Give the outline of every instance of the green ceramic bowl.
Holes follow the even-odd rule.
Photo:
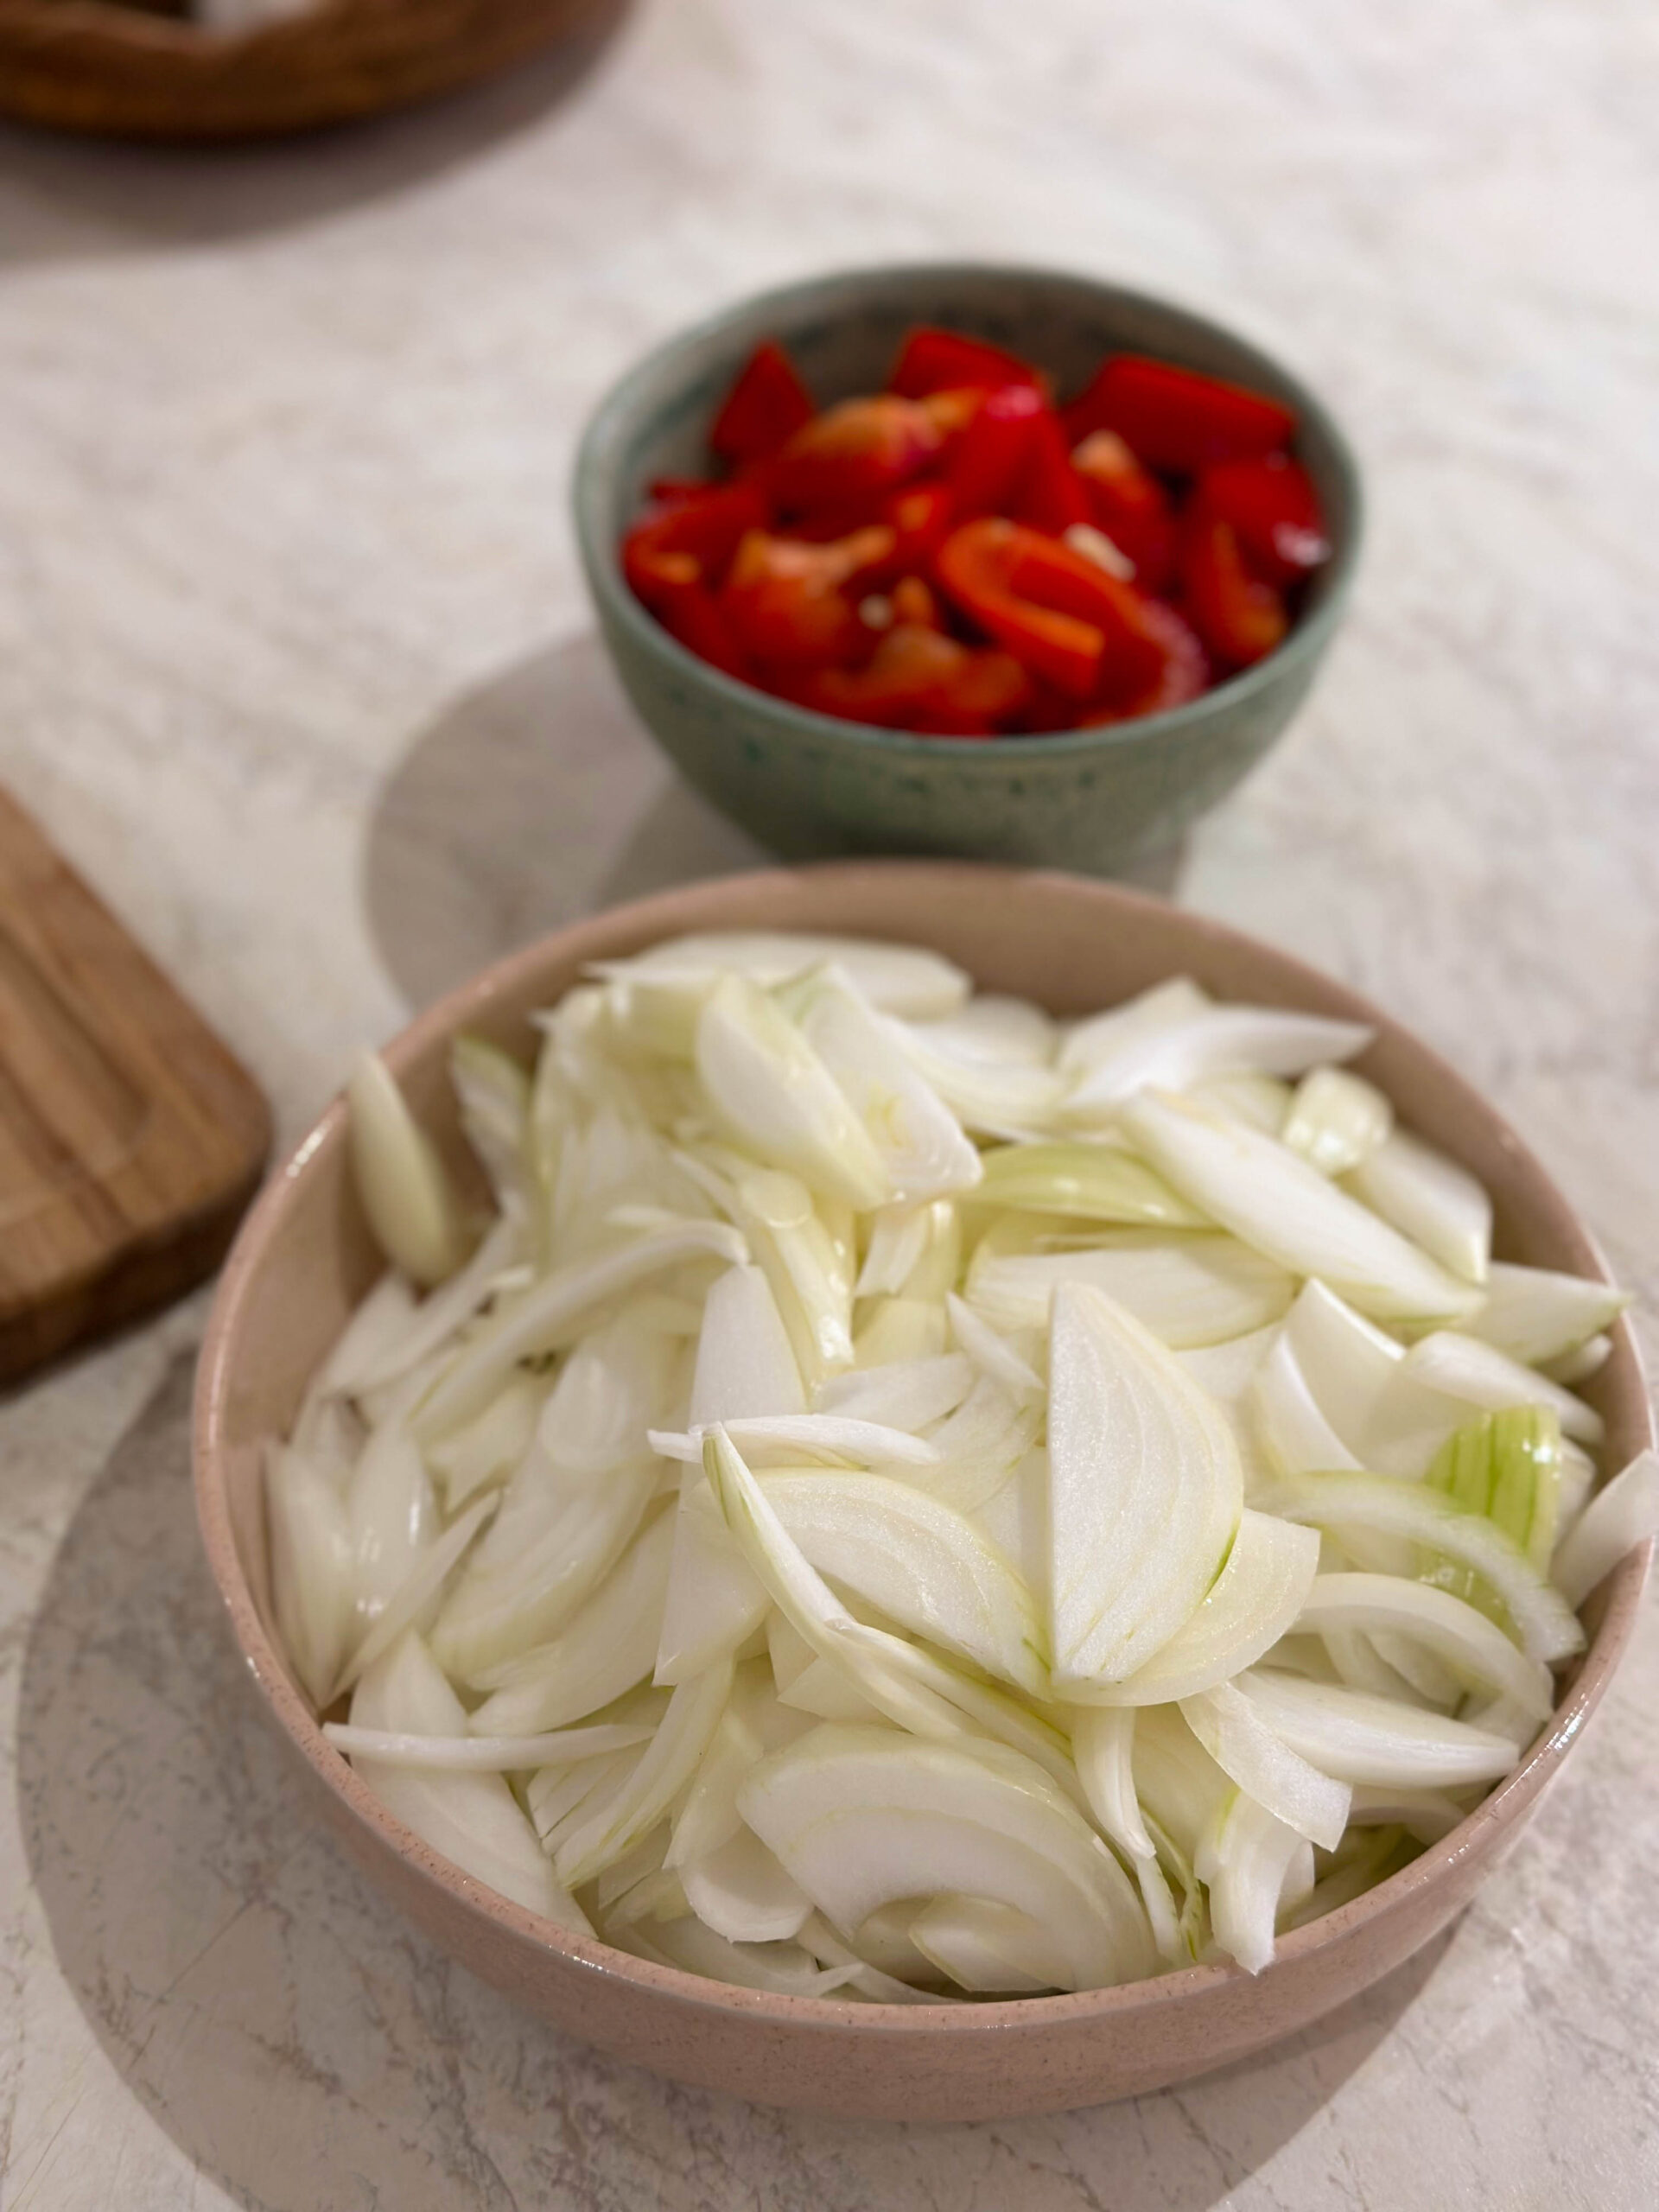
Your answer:
[[[1340,617],[1360,545],[1361,499],[1357,465],[1341,431],[1316,397],[1274,359],[1206,319],[1162,300],[1084,276],[1019,268],[944,264],[880,268],[832,275],[758,296],[667,341],[626,374],[605,397],[588,427],[577,458],[573,500],[581,554],[604,635],[625,688],[648,728],[690,780],[721,810],[781,855],[806,858],[858,853],[945,854],[1109,874],[1165,849],[1240,780],[1281,733],[1306,695]],[[1109,351],[1136,350],[1243,383],[1287,400],[1300,417],[1297,452],[1319,488],[1335,546],[1286,643],[1266,660],[1182,709],[1112,727],[988,741],[914,738],[809,713],[719,673],[678,646],[634,599],[620,570],[619,542],[655,476],[706,473],[706,431],[724,391],[758,340],[772,334],[785,341],[821,403],[880,387],[904,331],[914,322],[944,323],[1006,346],[1046,368],[1063,393],[1080,385]]]

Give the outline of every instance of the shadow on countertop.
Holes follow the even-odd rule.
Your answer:
[[[420,1006],[517,947],[598,909],[680,883],[772,864],[771,856],[683,782],[645,733],[625,698],[597,634],[589,631],[531,657],[458,700],[417,737],[381,789],[372,811],[363,861],[363,893],[371,937],[389,973],[412,1005]],[[1125,879],[1141,888],[1173,897],[1185,859],[1185,842],[1141,863]]]
[[[437,2212],[547,2204],[592,2212],[647,2204],[682,2212],[761,2202],[784,2212],[886,2212],[975,2202],[1041,2212],[1196,2212],[1217,2204],[1302,2129],[1387,2037],[1432,1977],[1449,1936],[1304,2034],[1262,2058],[1181,2088],[1085,2113],[950,2127],[853,2122],[772,2111],[657,2080],[547,2030],[432,1950],[310,1826],[300,1784],[243,1679],[199,1549],[188,1485],[190,1362],[176,1362],[92,1485],[60,1548],[26,1652],[21,1692],[18,1789],[22,1831],[59,1967],[105,2053],[134,2097],[198,2168],[259,2212]]]
[[[299,226],[425,182],[532,127],[582,90],[632,16],[634,0],[597,0],[594,15],[556,44],[495,78],[406,110],[309,133],[231,146],[156,146],[61,135],[0,118],[0,269],[37,262],[98,260],[129,251],[240,241]]]

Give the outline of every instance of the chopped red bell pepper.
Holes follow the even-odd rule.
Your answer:
[[[940,448],[944,435],[918,404],[894,394],[845,401],[827,410],[796,433],[766,467],[766,479],[772,500],[785,512],[845,509],[865,499],[893,491],[918,474]]]
[[[1030,385],[1013,385],[988,394],[957,440],[949,457],[946,476],[956,514],[962,519],[1006,512],[1029,464],[1035,425],[1047,410],[1041,394]]]
[[[1075,524],[1095,520],[1090,493],[1076,470],[1058,416],[1046,408],[1031,427],[1026,465],[1009,512],[1016,520],[1058,537]]]
[[[784,669],[823,668],[850,657],[861,644],[861,630],[849,593],[891,556],[895,537],[891,530],[879,525],[827,545],[811,545],[753,530],[737,549],[721,601],[738,643],[759,662]]]
[[[1137,461],[1123,440],[1113,431],[1097,430],[1085,437],[1072,454],[1073,467],[1087,489],[1091,505],[1090,519],[1135,566],[1135,582],[1141,589],[1156,594],[1167,588],[1174,570],[1176,532],[1170,498],[1160,480]]]
[[[995,346],[941,329],[917,329],[901,349],[890,391],[842,402],[819,416],[780,346],[758,346],[719,412],[711,442],[733,474],[720,485],[667,477],[652,485],[653,507],[623,538],[622,568],[637,596],[686,648],[741,679],[822,711],[929,734],[983,736],[1062,729],[1167,711],[1273,650],[1287,632],[1295,588],[1330,551],[1317,492],[1286,449],[1295,420],[1276,400],[1137,355],[1109,360],[1073,406],[1057,416],[1043,375]]]
[[[950,330],[931,326],[917,326],[906,335],[888,380],[888,391],[918,399],[953,388],[996,389],[1016,384],[1039,385],[1039,373],[1016,357],[988,343]]]
[[[1276,453],[1259,460],[1232,462],[1209,470],[1200,478],[1195,495],[1195,512],[1232,525],[1248,563],[1264,581],[1282,588],[1299,581],[1329,558],[1331,549],[1319,495],[1305,468],[1287,455]]]
[[[662,593],[653,611],[661,625],[689,652],[726,674],[738,679],[753,680],[753,670],[718,599],[702,582],[694,580]]]
[[[887,632],[862,670],[827,669],[812,681],[806,696],[823,711],[880,726],[903,728],[927,734],[988,735],[995,721],[1017,709],[1029,690],[1029,682],[1018,663],[1003,652],[969,647],[925,626],[899,623]]]
[[[1084,726],[1122,721],[1169,710],[1199,697],[1208,687],[1211,675],[1204,647],[1196,632],[1175,608],[1161,600],[1147,600],[1141,611],[1141,621],[1163,653],[1161,665],[1138,688],[1122,690],[1084,717]]]
[[[990,635],[1033,673],[1074,699],[1088,699],[1097,689],[1110,639],[1123,629],[1115,594],[1123,591],[1101,569],[1070,548],[1002,517],[986,517],[959,526],[947,537],[938,556],[938,579],[961,613]]]
[[[926,483],[912,486],[894,495],[886,505],[884,518],[895,535],[893,572],[896,575],[926,569],[954,520],[953,500],[949,488],[942,483]]]
[[[686,500],[705,498],[714,487],[705,480],[664,475],[652,480],[648,486],[648,495],[653,505],[666,506]]]
[[[967,426],[983,404],[988,393],[981,387],[953,387],[925,396],[916,403],[944,438],[945,450]]]
[[[935,594],[922,576],[912,574],[903,576],[893,586],[891,601],[895,623],[942,631],[944,626]]]
[[[1282,642],[1290,624],[1281,594],[1250,574],[1241,554],[1237,535],[1230,523],[1198,518],[1185,534],[1181,556],[1182,575],[1192,621],[1209,652],[1226,666],[1243,668],[1262,658]]]
[[[709,435],[709,446],[717,458],[734,467],[765,460],[779,451],[816,413],[814,404],[793,364],[779,341],[768,339],[756,347],[737,378],[716,416]]]
[[[744,533],[765,522],[765,507],[753,486],[741,485],[708,486],[636,524],[623,539],[622,562],[625,575],[637,596],[655,611],[656,598],[665,589],[698,580],[710,588],[717,588]]]
[[[1142,463],[1151,467],[1190,474],[1228,461],[1258,457],[1288,445],[1296,426],[1294,411],[1279,402],[1231,383],[1139,355],[1125,353],[1110,358],[1065,413],[1066,429],[1075,445],[1096,429],[1115,429]]]

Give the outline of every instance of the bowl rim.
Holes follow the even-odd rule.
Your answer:
[[[1357,455],[1337,418],[1299,374],[1255,341],[1179,299],[1077,270],[1040,264],[963,259],[870,264],[840,268],[762,289],[707,314],[659,340],[609,385],[587,420],[578,442],[569,499],[584,574],[598,608],[677,673],[708,685],[715,699],[766,717],[800,735],[911,761],[931,756],[981,768],[1126,748],[1190,733],[1244,706],[1320,658],[1346,610],[1366,536],[1366,502]],[[604,518],[601,474],[644,391],[689,350],[738,326],[830,291],[851,292],[866,286],[988,279],[1071,291],[1101,303],[1151,309],[1220,341],[1287,389],[1301,419],[1327,448],[1347,486],[1351,509],[1348,526],[1334,547],[1319,600],[1271,653],[1182,706],[1112,723],[1029,735],[928,736],[853,721],[800,706],[720,671],[679,644],[642,606],[622,577],[618,543]]]
[[[345,1099],[338,1094],[268,1182],[243,1224],[218,1284],[199,1357],[193,1418],[194,1493],[207,1560],[247,1670],[291,1748],[337,1800],[393,1857],[410,1864],[455,1902],[539,1951],[651,1991],[682,2009],[757,2017],[794,2029],[906,2037],[924,2031],[1014,2036],[1180,2003],[1208,1992],[1263,1983],[1351,1935],[1443,1876],[1526,1811],[1548,1784],[1608,1688],[1633,1634],[1656,1547],[1651,1541],[1629,1552],[1605,1580],[1606,1604],[1570,1688],[1518,1766],[1452,1831],[1403,1868],[1337,1910],[1279,1938],[1274,1961],[1254,1979],[1233,1963],[1195,1965],[1107,1988],[1026,1998],[890,2005],[755,1991],[658,1965],[536,1916],[469,1876],[394,1817],[324,1736],[268,1634],[238,1553],[227,1506],[226,1414],[255,1282],[302,1184],[346,1138]],[[1064,874],[973,862],[870,860],[757,870],[672,888],[607,908],[534,940],[459,984],[420,1013],[383,1050],[394,1073],[555,960],[569,965],[601,957],[619,932],[649,942],[658,917],[676,929],[719,926],[721,896],[734,890],[910,878],[976,889],[982,897],[1014,879],[1060,885],[1097,911],[1103,925],[1128,912],[1178,916],[1203,942],[1269,957],[1292,988],[1310,987],[1327,1007],[1333,990],[1348,1001],[1351,1015],[1402,1041],[1481,1108],[1527,1175],[1574,1234],[1587,1267],[1612,1281],[1598,1243],[1540,1162],[1504,1118],[1429,1045],[1351,987],[1251,934],[1141,891]],[[1655,1412],[1627,1314],[1614,1327],[1627,1361],[1643,1442],[1656,1444]],[[686,899],[715,911],[688,917]]]

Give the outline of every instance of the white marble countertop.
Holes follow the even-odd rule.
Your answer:
[[[593,639],[563,505],[574,435],[601,388],[649,339],[765,280],[872,257],[979,251],[1095,268],[1184,296],[1281,348],[1344,415],[1369,468],[1374,529],[1354,616],[1291,741],[1191,842],[1177,893],[1352,978],[1460,1058],[1536,1144],[1659,1315],[1659,39],[1647,0],[639,0],[602,48],[410,119],[273,152],[187,159],[0,136],[0,770],[237,1046],[297,1136],[358,1043],[397,1027],[410,1004],[546,923],[675,876],[743,864],[748,849],[674,784],[621,705]],[[1038,2121],[937,2130],[785,2116],[658,2082],[547,2032],[430,1950],[313,1831],[235,1677],[190,1520],[184,1424],[201,1298],[26,1389],[0,1411],[0,1666],[10,1789],[0,1804],[0,2200],[16,2212],[505,2208],[1137,2212],[1205,2207],[1637,2208],[1658,2202],[1659,1619],[1651,1616],[1601,1717],[1519,1853],[1451,1935],[1373,1993],[1259,2063],[1134,2104]]]

